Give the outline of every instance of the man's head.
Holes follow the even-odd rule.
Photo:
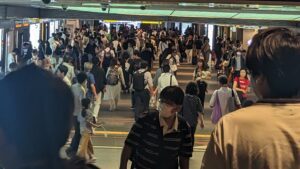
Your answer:
[[[77,77],[76,75],[78,83],[82,85],[84,85],[87,81],[87,75],[85,73],[81,72],[78,74],[77,73]]]
[[[84,63],[84,71],[86,72],[90,72],[92,70],[93,64],[89,62],[85,62],[87,63]]]
[[[56,73],[58,77],[60,77],[62,79],[65,77],[68,72],[68,68],[64,65],[60,64],[62,65],[59,65],[59,66]]]
[[[181,110],[181,108],[183,101],[184,97],[184,93],[182,89],[180,87],[176,86],[170,86],[166,87],[161,91],[159,99],[160,101],[159,112],[160,110],[160,115],[165,118],[171,118],[175,116],[175,114]]]
[[[147,69],[148,67],[148,62],[143,60],[142,62],[141,60],[141,69]]]
[[[218,77],[219,84],[222,86],[226,86],[228,84],[228,80],[227,77],[228,76],[222,75]]]
[[[93,57],[92,60],[92,64],[95,66],[99,66],[100,62],[99,58],[97,57]]]
[[[0,105],[1,109],[0,118],[0,163],[6,168],[14,168],[13,165],[49,160],[50,161],[59,157],[59,149],[65,144],[68,137],[71,125],[71,120],[74,107],[74,100],[73,95],[69,87],[61,80],[53,75],[49,72],[31,64],[7,75],[0,83]],[[16,160],[20,163],[15,164]],[[21,83],[23,87],[19,87]]]
[[[300,81],[298,77],[300,73],[300,36],[299,32],[294,31],[287,28],[272,28],[263,31],[257,34],[253,37],[252,42],[248,49],[248,52],[246,58],[246,65],[250,72],[253,78],[252,78],[255,91],[258,96],[264,98],[289,98],[297,96],[299,93],[300,85]]]
[[[141,57],[140,56],[140,52],[138,50],[134,50],[133,55],[137,58]]]
[[[170,65],[165,65],[162,67],[163,73],[169,73],[170,71]]]

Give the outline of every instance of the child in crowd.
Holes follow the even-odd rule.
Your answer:
[[[93,133],[93,128],[97,127],[101,127],[94,123],[93,122],[93,115],[90,109],[89,110],[91,100],[87,98],[83,99],[82,100],[82,111],[80,115],[78,116],[78,120],[80,123],[80,131],[81,135],[80,148],[78,153],[78,157],[79,156],[86,159],[89,163],[94,163],[96,159],[94,156],[94,152],[92,143],[91,138],[91,137]]]

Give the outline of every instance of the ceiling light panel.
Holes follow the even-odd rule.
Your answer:
[[[174,11],[174,13],[170,16],[183,17],[195,17],[212,18],[230,18],[237,14],[237,13],[221,12],[206,12],[190,11]]]
[[[274,14],[262,14],[246,13],[241,13],[233,17],[235,19],[249,19],[266,20],[293,20],[300,17],[300,15],[290,15]]]

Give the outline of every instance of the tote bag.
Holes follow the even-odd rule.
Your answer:
[[[218,92],[216,92],[216,101],[214,105],[211,117],[211,120],[213,124],[216,124],[222,116],[222,113],[219,99],[218,94]]]

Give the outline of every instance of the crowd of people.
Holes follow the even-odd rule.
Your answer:
[[[80,140],[90,140],[82,130],[82,125],[91,124],[86,129],[87,133],[93,134],[93,128],[97,125],[102,99],[109,102],[109,111],[116,111],[122,90],[125,93],[131,93],[131,107],[134,112],[136,121],[148,114],[150,108],[160,110],[160,96],[163,89],[169,86],[179,86],[177,74],[182,62],[196,66],[191,82],[186,89],[186,96],[182,110],[180,110],[181,116],[188,120],[193,129],[192,132],[194,137],[199,117],[202,129],[204,126],[203,119],[205,96],[207,92],[207,84],[204,80],[211,79],[211,71],[214,69],[226,75],[226,69],[230,69],[228,76],[231,72],[234,77],[234,88],[241,98],[246,100],[248,83],[245,71],[241,71],[242,77],[236,76],[243,67],[244,56],[240,56],[241,45],[238,41],[234,43],[228,39],[223,41],[219,36],[215,47],[211,49],[208,38],[204,36],[199,36],[193,33],[191,28],[187,28],[184,35],[180,35],[178,29],[143,30],[132,27],[120,27],[119,31],[113,28],[109,34],[105,24],[93,29],[88,25],[85,25],[71,33],[67,28],[55,33],[46,41],[39,40],[38,49],[33,49],[30,42],[24,44],[21,49],[14,49],[8,57],[10,73],[28,64],[34,64],[56,75],[66,83],[72,90],[75,97],[74,125],[75,131],[70,147],[66,151],[68,156],[72,157],[77,154]],[[91,161],[95,161],[90,141],[84,141],[86,155],[84,157]],[[156,58],[160,63],[154,77],[152,78],[153,62]],[[83,106],[82,99],[90,99],[89,110],[82,112],[87,103]],[[214,107],[215,92],[210,103],[210,107]],[[228,98],[220,98],[223,108]],[[226,110],[222,114],[230,112]],[[89,115],[93,117],[92,122]]]
[[[257,162],[244,159],[242,164],[238,162],[239,156],[247,151],[233,151],[226,146],[221,146],[234,137],[233,148],[248,138],[243,134],[243,130],[251,128],[244,116],[248,117],[255,123],[256,118],[245,115],[244,110],[267,110],[274,120],[281,120],[271,115],[272,109],[266,105],[280,98],[288,99],[277,104],[289,103],[291,98],[297,95],[299,89],[297,84],[285,90],[280,88],[285,82],[276,79],[291,80],[288,76],[295,74],[294,69],[290,69],[289,64],[296,64],[299,38],[292,30],[281,28],[267,30],[255,36],[248,52],[243,49],[239,41],[234,42],[218,37],[212,49],[209,45],[209,39],[195,34],[188,28],[185,35],[180,35],[177,29],[146,30],[129,27],[121,27],[118,32],[113,28],[109,34],[104,24],[92,30],[87,24],[71,33],[66,29],[56,33],[46,42],[40,41],[38,49],[32,49],[31,43],[24,43],[22,49],[14,49],[9,57],[9,73],[1,82],[1,89],[11,88],[29,75],[36,78],[33,87],[30,81],[26,81],[25,89],[15,88],[19,90],[9,94],[11,90],[3,91],[3,111],[9,112],[10,105],[18,103],[12,111],[13,115],[1,116],[0,131],[0,136],[8,140],[0,140],[0,148],[8,147],[4,149],[6,153],[12,152],[10,157],[6,158],[0,152],[0,162],[8,168],[14,168],[16,164],[11,165],[6,159],[15,159],[21,160],[18,168],[34,166],[38,167],[50,164],[47,168],[61,168],[74,164],[61,160],[57,157],[59,148],[64,145],[68,137],[71,121],[66,118],[73,116],[73,124],[75,131],[71,143],[66,152],[70,158],[74,159],[78,156],[93,164],[96,160],[91,140],[94,130],[103,124],[98,120],[102,99],[109,102],[109,111],[114,111],[118,108],[118,104],[122,92],[131,94],[131,106],[135,115],[135,122],[126,140],[121,159],[120,168],[125,169],[129,158],[132,162],[132,168],[180,168],[189,168],[189,159],[192,155],[194,143],[194,135],[198,124],[204,129],[204,104],[208,85],[206,81],[212,77],[212,71],[217,71],[220,88],[214,91],[208,105],[213,109],[211,119],[216,126],[204,157],[202,168],[249,168],[251,162],[257,164],[252,166],[276,166],[275,160],[265,160]],[[195,66],[191,80],[186,86],[185,93],[179,86],[177,73],[182,62]],[[266,106],[256,105],[249,109],[243,109],[229,116],[225,115],[242,107],[252,105],[248,100],[247,94],[249,90],[250,81],[252,81],[259,97],[266,99],[260,103]],[[48,132],[49,140],[35,140],[37,144],[42,146],[41,142],[45,142],[50,147],[40,147],[36,149],[30,149],[29,143],[35,137],[33,131],[38,132],[37,125]],[[278,36],[284,39],[294,53],[277,44],[266,39],[267,35],[274,41],[278,40]],[[291,160],[293,156],[288,156],[285,161],[281,161],[282,166],[300,166]],[[156,58],[159,62],[159,67],[152,78],[153,62]],[[32,125],[23,120],[32,116],[39,117],[28,121],[36,120]],[[47,91],[49,99],[41,96],[36,90]],[[22,121],[16,119],[23,110],[27,113]],[[264,146],[265,142],[257,142],[253,145],[260,152],[259,146]],[[226,133],[227,140],[220,139],[222,131]],[[20,122],[17,126],[26,128],[10,127],[11,123]],[[51,123],[57,119],[62,123],[56,126]],[[283,59],[284,53],[290,53],[289,58]],[[51,111],[55,111],[56,117],[51,117]],[[263,124],[275,127],[276,123]],[[284,135],[280,135],[280,140],[284,142]],[[296,104],[291,106],[297,110],[296,101],[292,102]],[[264,159],[267,154],[263,154],[259,158]],[[292,122],[290,127],[295,127],[296,123]],[[53,134],[57,136],[55,140],[51,139]],[[26,97],[34,99],[27,102]],[[234,132],[238,127],[243,127],[238,131]],[[47,159],[49,152],[52,159]],[[273,154],[276,159],[282,158]],[[42,114],[34,114],[43,110]],[[60,132],[54,134],[59,127]],[[237,137],[238,133],[244,137]],[[21,139],[22,135],[28,139]],[[293,143],[294,147],[300,143]],[[249,158],[254,154],[247,154]],[[20,135],[15,137],[14,132]],[[276,149],[269,148],[270,152]],[[212,159],[221,162],[216,163]],[[34,95],[29,96],[33,91]],[[16,132],[19,130],[25,133]],[[4,97],[10,95],[14,97]]]

